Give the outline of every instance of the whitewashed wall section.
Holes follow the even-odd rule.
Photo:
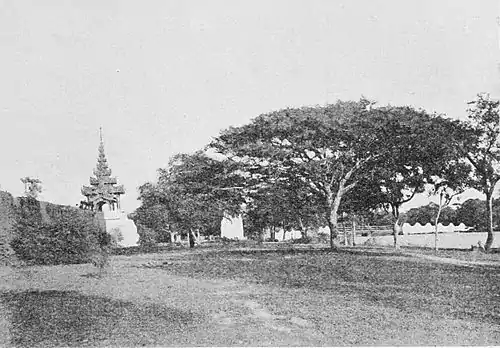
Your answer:
[[[419,223],[412,225],[406,222],[403,226],[403,234],[424,234],[431,233],[435,231],[435,226],[429,223],[422,225]],[[438,232],[445,233],[450,233],[462,231],[466,231],[470,228],[462,223],[458,225],[451,224],[447,225],[444,225],[440,223],[438,225]]]
[[[229,217],[226,213],[221,222],[221,237],[231,239],[235,239],[242,240],[246,239],[244,236],[243,222],[241,216],[233,217]]]

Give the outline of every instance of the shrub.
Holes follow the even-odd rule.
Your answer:
[[[157,239],[158,235],[157,235],[156,231],[141,224],[137,224],[137,231],[139,235],[139,245],[142,247],[148,247],[155,246],[157,243]]]
[[[16,220],[22,223],[34,223],[42,221],[41,206],[40,202],[35,199],[28,197],[17,197],[16,216]]]
[[[101,251],[96,251],[91,254],[90,256],[90,260],[93,265],[98,268],[99,272],[98,276],[101,277],[103,274],[107,266],[109,266],[109,250],[99,250]]]
[[[84,263],[90,261],[93,254],[97,252],[106,252],[106,248],[110,245],[110,237],[105,231],[101,230],[95,222],[87,217],[80,214],[76,211],[69,211],[54,218],[49,222],[45,222],[27,217],[20,217],[16,226],[16,235],[12,241],[11,245],[16,254],[20,259],[29,263],[46,265],[63,264]]]
[[[219,240],[220,242],[225,243],[233,243],[237,242],[237,239],[234,239],[226,237],[220,237]]]
[[[0,239],[0,265],[12,265],[17,264],[16,260],[15,253],[7,241],[5,240]]]
[[[121,229],[118,227],[113,227],[109,233],[110,237],[110,246],[115,248],[118,247],[119,247],[119,243],[124,239]]]
[[[310,244],[312,242],[312,238],[311,238],[307,236],[305,237],[300,237],[302,238],[292,240],[292,243],[295,244]]]
[[[320,243],[328,243],[330,238],[329,234],[325,233],[318,233],[316,238],[319,244]]]

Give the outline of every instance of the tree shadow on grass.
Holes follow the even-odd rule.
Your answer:
[[[102,275],[98,274],[100,273],[94,272],[89,272],[91,273],[82,274],[81,277],[88,278],[98,279],[102,278]]]
[[[112,255],[121,255],[128,256],[140,254],[144,254],[159,253],[169,251],[177,250],[180,248],[176,246],[166,245],[162,246],[158,245],[153,245],[151,246],[136,246],[116,248],[112,249]]]
[[[328,247],[311,249],[299,249],[292,247],[288,248],[276,249],[236,249],[232,250],[228,249],[209,251],[203,254],[193,254],[193,257],[198,258],[211,257],[218,256],[216,257],[233,256],[253,256],[257,257],[262,256],[270,256],[274,255],[279,256],[305,256],[309,255],[314,256],[321,255],[334,254],[363,255],[361,256],[377,257],[381,256],[386,257],[395,256],[407,258],[412,258],[413,256],[397,251],[385,249],[371,249],[368,251],[365,249],[348,249],[346,248],[332,249]]]
[[[129,302],[111,299],[103,297],[83,295],[75,291],[65,291],[47,290],[49,291],[0,292],[0,302],[6,310],[7,319],[10,323],[9,333],[11,345],[18,347],[51,346],[132,346],[175,344],[180,344],[187,339],[185,332],[196,325],[198,316],[191,312],[155,305],[140,305]]]

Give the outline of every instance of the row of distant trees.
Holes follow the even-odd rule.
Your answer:
[[[202,151],[174,156],[167,167],[158,171],[158,181],[139,186],[139,198],[142,204],[132,216],[138,223],[165,234],[198,232],[209,234],[217,229],[224,214],[235,215],[243,213],[246,227],[258,237],[267,229],[300,229],[305,237],[310,229],[320,225],[328,225],[330,232],[330,244],[332,248],[338,246],[339,220],[346,216],[366,213],[381,209],[390,213],[394,230],[394,246],[399,248],[398,233],[401,227],[400,206],[413,199],[416,194],[428,191],[440,199],[434,220],[438,222],[453,198],[468,188],[474,188],[485,194],[485,230],[489,233],[484,247],[489,250],[493,242],[492,205],[493,190],[500,177],[500,121],[499,102],[486,95],[480,95],[469,104],[467,120],[461,121],[405,106],[379,106],[364,97],[358,101],[341,101],[325,106],[289,108],[260,115],[244,126],[225,129]]]
[[[480,199],[469,199],[454,207],[447,207],[443,208],[441,213],[440,222],[445,225],[452,224],[458,225],[462,223],[476,231],[485,231],[487,228],[487,218],[485,201]],[[424,225],[429,223],[434,225],[436,216],[439,209],[438,203],[431,203],[417,208],[412,208],[405,213],[403,218],[405,222],[413,225],[417,223]],[[497,232],[500,228],[500,199],[494,199],[492,204],[493,222],[493,227]]]

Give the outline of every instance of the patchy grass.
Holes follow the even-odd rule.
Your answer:
[[[458,260],[474,262],[478,261],[493,262],[500,264],[500,248],[492,249],[489,253],[485,253],[477,250],[472,251],[469,249],[441,249],[436,252],[433,248],[423,248],[409,247],[407,248],[403,248],[410,252],[427,255],[432,255],[445,258],[457,259]]]
[[[244,244],[242,249],[235,250],[228,246],[210,246],[194,250],[165,248],[159,252],[134,255],[132,250],[111,258],[111,270],[102,278],[94,277],[95,269],[89,265],[30,267],[22,271],[0,269],[0,276],[5,281],[0,284],[0,346],[255,346],[430,345],[500,345],[500,265],[455,265],[418,258],[406,251],[396,253],[386,249],[374,250],[345,249],[334,252],[326,249]],[[2,329],[9,334],[2,341]]]
[[[105,297],[84,295],[76,291],[44,290],[18,291],[0,292],[1,301],[8,304],[9,318],[11,325],[10,331],[11,339],[10,343],[17,347],[52,346],[93,346],[104,343],[111,337],[116,345],[139,346],[155,342],[165,332],[175,335],[176,331],[183,327],[194,326],[196,319],[191,312],[154,305],[140,306],[131,302],[110,299]],[[124,322],[128,324],[119,325]]]
[[[190,262],[184,262],[168,268],[171,273],[192,277],[215,278],[223,278],[284,288],[300,288],[336,294],[352,299],[361,299],[365,302],[385,307],[393,307],[404,311],[422,310],[451,319],[462,318],[478,320],[482,322],[500,323],[500,264],[496,267],[466,267],[447,264],[439,264],[414,260],[411,256],[400,253],[352,251],[309,250],[305,251],[291,249],[279,251],[246,250],[242,251],[222,251],[193,255],[189,257]]]

